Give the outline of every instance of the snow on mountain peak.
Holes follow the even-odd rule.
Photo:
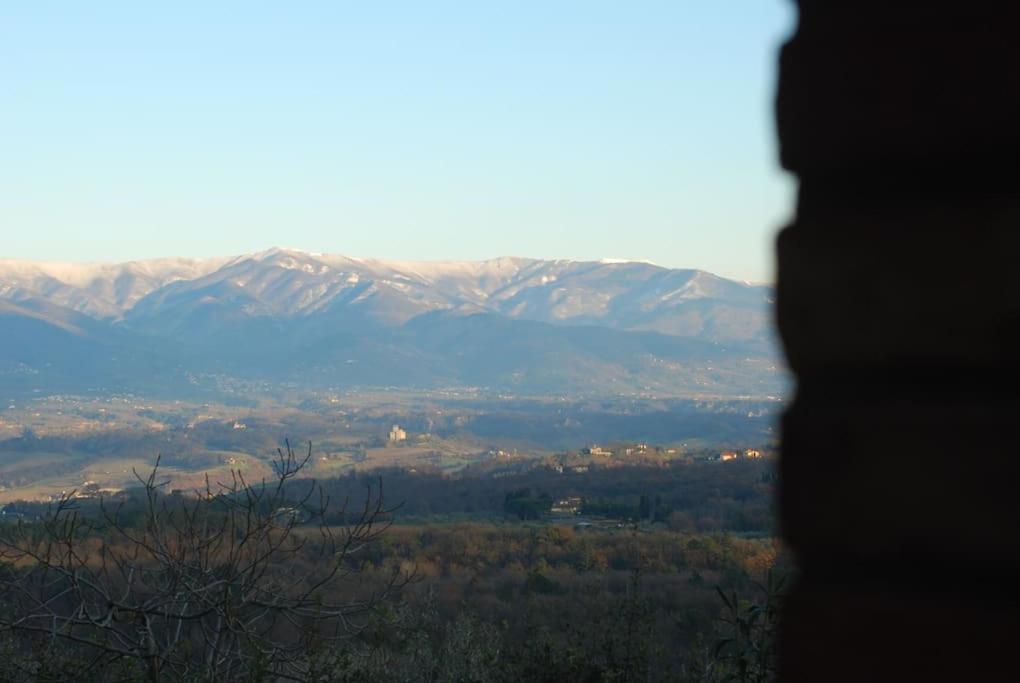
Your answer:
[[[594,324],[618,328],[659,330],[671,333],[689,323],[677,322],[678,311],[692,300],[718,301],[722,307],[755,309],[765,306],[769,289],[726,280],[701,271],[672,270],[644,262],[615,259],[588,262],[504,257],[481,261],[407,261],[358,258],[275,247],[264,251],[229,258],[201,259],[169,258],[113,264],[82,264],[0,261],[0,298],[15,301],[38,299],[97,318],[130,319],[157,316],[169,306],[203,306],[240,307],[243,313],[288,317],[314,315],[356,304],[363,308],[368,301],[380,318],[397,325],[423,313],[440,310],[474,311],[560,324]]]

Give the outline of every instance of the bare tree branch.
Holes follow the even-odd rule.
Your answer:
[[[366,616],[413,578],[395,570],[384,584],[359,597],[344,585],[360,570],[356,555],[387,531],[393,510],[384,504],[382,481],[367,490],[364,504],[352,519],[346,501],[335,507],[317,483],[296,481],[313,456],[311,446],[299,456],[287,442],[272,461],[273,479],[250,483],[240,471],[231,471],[228,481],[212,483],[207,476],[204,487],[188,497],[164,492],[170,480],[160,477],[160,458],[148,474],[134,473],[141,487],[134,500],[100,501],[97,513],[85,514],[71,492],[54,503],[40,520],[0,526],[0,562],[7,564],[0,578],[0,631],[78,649],[81,678],[118,667],[142,672],[150,680],[246,680],[260,674],[276,680],[303,680],[309,669],[309,644],[337,643],[360,630]],[[332,526],[328,520],[339,517],[346,523]]]

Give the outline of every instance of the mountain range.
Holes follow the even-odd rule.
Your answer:
[[[161,259],[113,264],[71,264],[0,260],[0,390],[10,394],[91,391],[193,391],[211,382],[222,387],[224,378],[285,383],[308,387],[387,386],[418,388],[469,386],[529,393],[587,392],[612,394],[650,392],[677,395],[765,395],[779,393],[785,379],[777,361],[771,323],[772,287],[728,280],[700,270],[668,269],[644,262],[551,260],[504,258],[478,262],[402,262],[319,254],[277,248],[253,254],[217,259]]]

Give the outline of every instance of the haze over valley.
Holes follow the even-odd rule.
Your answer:
[[[679,457],[704,456],[726,448],[766,448],[773,437],[772,424],[786,380],[774,350],[770,322],[772,287],[728,280],[703,271],[668,269],[648,263],[606,260],[593,262],[507,258],[478,262],[399,262],[275,249],[241,256],[206,260],[164,259],[113,264],[72,264],[0,261],[0,457],[0,499],[45,498],[87,483],[118,491],[159,454],[175,486],[190,486],[207,474],[236,469],[266,473],[269,455],[286,438],[315,443],[315,476],[392,466],[448,472],[508,465],[492,454],[512,453],[516,468],[527,468],[602,443],[654,445]],[[387,434],[395,424],[407,431],[407,440],[392,441]]]

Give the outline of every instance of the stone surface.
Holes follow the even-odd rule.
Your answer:
[[[881,170],[883,166],[957,166],[964,160],[1010,165],[1020,142],[1020,129],[1014,124],[1020,111],[1020,54],[1016,51],[1015,36],[1020,10],[1015,3],[831,2],[817,0],[800,2],[799,31],[782,49],[777,119],[782,143],[781,157],[785,167],[802,174],[837,173],[851,166]]]
[[[1012,582],[1020,573],[1020,509],[1014,489],[1020,478],[1020,181],[1020,21],[1020,5],[1013,3],[832,2],[801,0],[798,30],[781,52],[777,115],[782,162],[800,181],[796,219],[779,237],[777,304],[780,333],[797,382],[796,396],[784,418],[779,507],[783,536],[801,563],[802,577],[791,592],[781,642],[781,677],[788,681],[1004,680],[1014,678],[1010,635],[1020,631],[1020,609]]]
[[[855,587],[803,585],[787,606],[787,639],[783,645],[780,680],[860,683],[866,681],[995,681],[1016,679],[1013,660],[1014,636],[1020,629],[1020,617],[1010,604],[939,591],[907,591],[875,584]]]

